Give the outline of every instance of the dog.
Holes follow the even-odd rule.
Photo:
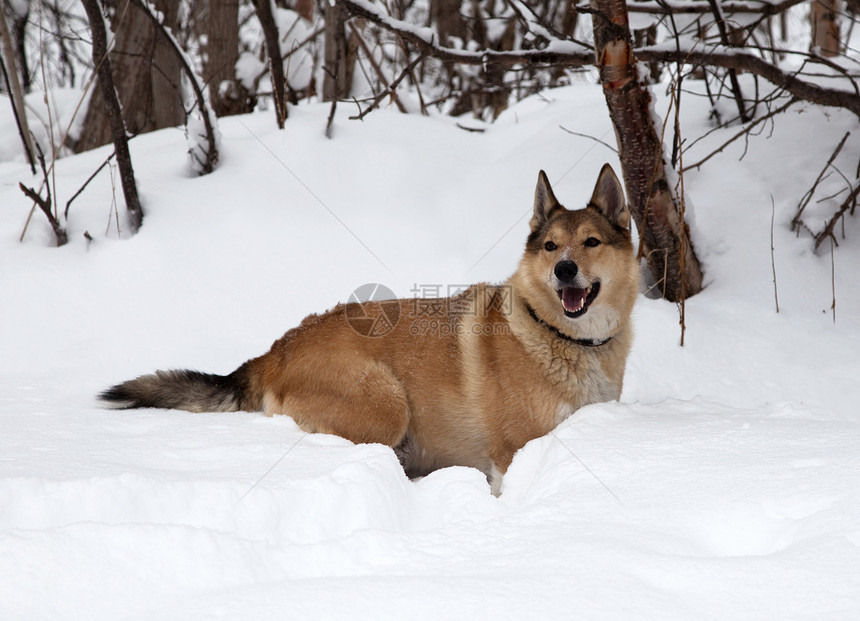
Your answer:
[[[106,405],[121,408],[172,408],[195,412],[262,411],[267,415],[288,414],[305,432],[336,434],[356,443],[381,443],[393,448],[409,477],[418,477],[445,466],[470,466],[485,472],[494,494],[499,495],[503,476],[518,449],[531,440],[546,434],[583,405],[619,399],[632,337],[631,313],[638,293],[639,268],[630,232],[630,216],[620,181],[607,163],[598,177],[590,202],[582,209],[568,210],[559,203],[543,170],[538,175],[529,234],[516,272],[503,285],[477,284],[449,298],[398,299],[340,304],[325,313],[309,316],[273,344],[268,353],[248,361],[226,376],[190,371],[161,371],[116,385],[99,395]]]

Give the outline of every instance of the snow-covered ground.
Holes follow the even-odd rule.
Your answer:
[[[574,208],[586,202],[601,164],[618,160],[605,145],[561,131],[560,126],[614,143],[600,88],[585,84],[544,93],[514,106],[483,133],[463,132],[452,119],[380,111],[357,123],[341,104],[332,141],[323,137],[328,105],[294,107],[284,131],[276,131],[271,112],[221,120],[222,160],[217,172],[201,179],[190,174],[182,129],[139,136],[131,149],[147,216],[138,236],[127,235],[119,184],[105,170],[69,208],[69,245],[52,249],[50,228],[38,211],[18,243],[31,206],[16,184],[39,185],[17,153],[6,100],[0,101],[3,155],[0,174],[0,619],[308,618],[341,619],[535,618],[632,619],[860,619],[860,276],[860,225],[849,217],[839,249],[813,254],[810,237],[788,231],[798,201],[846,130],[854,131],[836,165],[854,172],[858,150],[857,120],[846,113],[798,105],[747,144],[738,141],[685,180],[695,218],[693,233],[709,286],[686,305],[686,345],[682,349],[676,306],[640,295],[635,314],[637,336],[620,402],[589,406],[519,452],[496,499],[480,472],[463,468],[444,469],[414,483],[406,479],[390,449],[301,432],[287,416],[101,410],[93,396],[115,382],[158,368],[191,368],[224,373],[261,352],[305,315],[330,307],[366,282],[380,282],[405,297],[482,280],[501,281],[514,270],[523,248],[538,169],[545,168],[561,201]],[[56,162],[56,191],[61,207],[110,152],[104,149]],[[708,129],[705,100],[688,95],[682,115],[690,139]],[[738,129],[717,131],[684,154],[688,163],[707,155]],[[775,216],[774,245],[780,312],[775,312],[771,243],[772,204]],[[834,200],[808,218],[817,226]],[[112,212],[115,193],[120,207],[120,236]]]

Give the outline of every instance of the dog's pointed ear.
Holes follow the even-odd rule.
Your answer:
[[[536,231],[545,223],[556,210],[563,209],[562,205],[558,202],[553,192],[545,172],[542,169],[539,173],[535,192],[534,205],[534,213],[530,223],[531,230]]]
[[[626,203],[623,188],[611,166],[607,163],[603,167],[599,176],[589,205],[596,208],[613,223],[622,228],[629,228],[630,216]]]

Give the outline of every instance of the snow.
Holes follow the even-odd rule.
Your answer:
[[[205,178],[190,173],[182,128],[135,137],[130,146],[147,217],[136,237],[110,223],[114,193],[122,211],[121,190],[104,170],[69,208],[69,245],[56,250],[41,212],[18,241],[31,206],[16,184],[39,185],[14,146],[18,136],[5,116],[0,179],[0,619],[315,618],[856,619],[860,613],[860,419],[858,400],[860,289],[853,267],[860,262],[860,225],[849,217],[838,249],[813,254],[811,237],[788,230],[798,202],[855,118],[843,112],[798,105],[745,145],[740,140],[684,180],[696,210],[694,236],[708,288],[686,304],[686,344],[682,349],[676,306],[641,295],[635,311],[636,336],[621,401],[586,407],[518,453],[495,499],[481,473],[454,467],[410,483],[389,448],[302,433],[287,416],[101,410],[93,396],[112,383],[158,368],[193,368],[224,373],[261,352],[305,315],[328,308],[367,282],[381,282],[398,294],[508,277],[522,252],[538,169],[546,170],[557,196],[570,207],[585,204],[603,162],[618,163],[605,145],[561,131],[560,126],[610,141],[612,132],[599,86],[581,83],[524,100],[479,133],[459,130],[456,119],[399,114],[393,107],[350,122],[348,106],[339,106],[332,141],[323,137],[329,105],[296,106],[279,133],[269,111],[221,120],[221,166]],[[62,206],[110,152],[105,148],[56,162],[56,193]],[[689,139],[708,130],[706,99],[686,93],[681,115]],[[684,155],[687,162],[703,158],[738,130],[730,128],[712,133]],[[836,163],[844,171],[855,171],[858,148],[854,132]],[[775,312],[770,243],[772,205],[780,313]],[[814,207],[809,222],[822,221],[839,196]],[[831,174],[817,196],[830,196],[843,181]],[[833,318],[831,270],[835,270],[836,322]],[[666,115],[667,101],[657,92],[656,111]]]

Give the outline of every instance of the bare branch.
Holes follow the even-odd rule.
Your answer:
[[[671,5],[650,0],[634,0],[628,4],[628,12],[633,13],[662,14],[704,14],[712,12],[712,8],[708,0],[686,0],[682,3],[675,3]],[[780,2],[771,2],[767,0],[751,0],[747,1],[732,1],[720,3],[724,14],[759,14],[765,16],[776,15],[806,0],[784,0]]]
[[[800,79],[797,73],[787,73],[760,57],[750,53],[730,48],[715,47],[707,51],[691,50],[681,51],[683,62],[694,65],[707,66],[716,66],[748,71],[766,79],[799,99],[820,105],[845,108],[860,117],[860,98],[856,91],[857,85],[852,82],[855,92],[839,89],[823,87]],[[677,59],[678,51],[647,47],[634,50],[634,54],[642,61],[673,62]]]
[[[108,165],[111,160],[116,155],[116,151],[113,151],[106,159],[90,176],[83,184],[67,202],[64,212],[64,216],[67,220],[71,204],[84,190],[88,185],[98,174],[104,167]]]
[[[423,53],[411,61],[396,79],[384,90],[375,98],[369,107],[359,114],[354,116],[348,117],[352,120],[361,120],[371,111],[376,108],[383,99],[391,92],[393,98],[397,97],[394,94],[398,85],[425,56]]]
[[[801,217],[805,209],[815,192],[819,184],[827,171],[842,149],[851,132],[847,132],[837,146],[816,179],[812,187],[805,195],[799,206],[798,211],[792,221],[792,230],[796,231],[798,227],[802,222]]]
[[[431,28],[418,27],[411,23],[393,18],[374,6],[353,0],[339,0],[355,16],[363,17],[397,34],[426,54],[442,61],[460,64],[484,66],[493,63],[509,66],[524,63],[567,64],[573,66],[585,66],[594,64],[594,54],[592,50],[568,41],[555,40],[552,50],[499,51],[487,49],[476,51],[461,50],[441,45],[436,42],[435,32]]]
[[[704,158],[692,164],[686,166],[686,169],[701,168],[706,162],[719,153],[720,153],[728,146],[738,139],[749,134],[758,125],[785,111],[792,105],[797,102],[797,99],[792,97],[786,103],[763,116],[759,118],[733,136],[714,151]]]
[[[852,190],[849,195],[837,211],[831,218],[826,225],[823,231],[816,236],[815,245],[816,252],[823,241],[828,238],[832,239],[834,244],[838,245],[834,231],[835,226],[844,216],[847,211],[855,209],[860,189],[860,182]]]
[[[563,126],[558,126],[564,131],[572,135],[589,139],[594,141],[604,146],[610,150],[617,155],[619,150],[606,142],[599,139],[593,136],[573,131]]]
[[[393,18],[375,6],[356,0],[340,0],[354,15],[363,17],[397,34],[429,56],[451,63],[486,66],[493,63],[505,66],[531,64],[565,65],[571,67],[593,66],[595,62],[593,50],[568,40],[553,39],[545,49],[510,51],[483,50],[471,51],[451,48],[439,44],[432,29]],[[634,55],[641,62],[679,63],[746,71],[762,77],[800,99],[824,106],[841,107],[860,117],[860,89],[850,76],[844,76],[854,91],[826,87],[801,79],[798,72],[788,73],[755,54],[726,46],[712,46],[704,50],[680,46],[676,49],[646,46],[632,50]],[[595,11],[586,7],[577,7],[578,11],[600,18]],[[787,8],[798,0],[787,0],[783,4]],[[697,12],[707,12],[711,10],[707,2],[701,2],[706,10]],[[729,10],[730,5],[724,5],[724,12],[744,12]]]
[[[374,58],[372,53],[359,30],[353,23],[349,23],[349,27],[352,33],[355,37],[359,46],[364,53],[367,59],[380,81],[386,86],[386,90],[391,93],[392,99],[402,114],[407,112],[405,107],[397,96],[396,91],[392,90],[388,81],[381,68]]]

